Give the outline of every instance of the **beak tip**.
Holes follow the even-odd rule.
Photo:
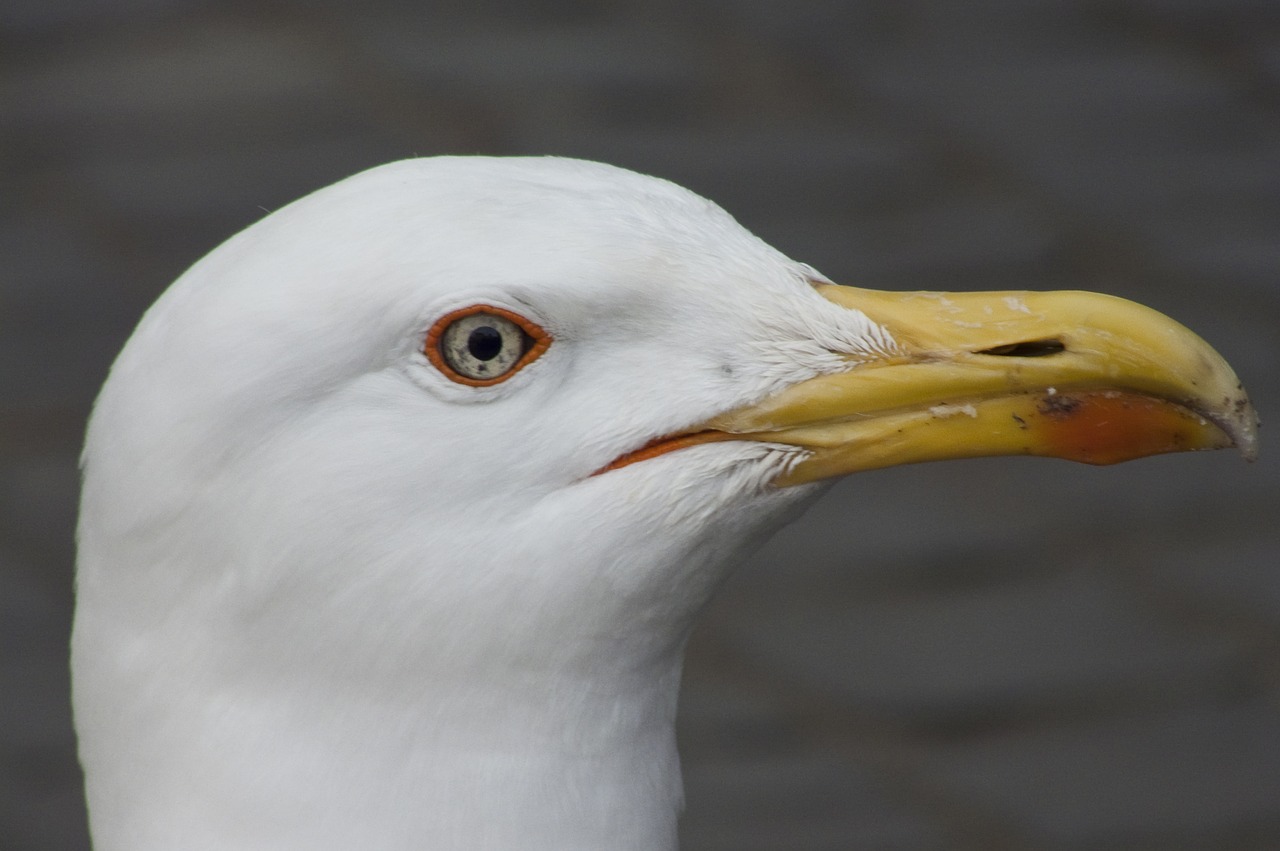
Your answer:
[[[1226,406],[1228,414],[1217,422],[1230,439],[1232,444],[1240,453],[1246,462],[1253,462],[1257,460],[1259,451],[1259,430],[1262,424],[1259,415],[1241,386],[1239,395],[1233,399],[1229,399]]]
[[[1259,444],[1258,431],[1262,423],[1255,415],[1251,415],[1246,427],[1240,429],[1238,434],[1233,435],[1234,443],[1244,460],[1251,463],[1257,461],[1259,453]]]

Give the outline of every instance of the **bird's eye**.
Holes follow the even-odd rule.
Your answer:
[[[477,305],[450,312],[437,320],[428,333],[423,350],[433,365],[454,382],[475,386],[488,386],[505,380],[541,355],[551,342],[551,336],[535,323],[509,310],[488,305]]]

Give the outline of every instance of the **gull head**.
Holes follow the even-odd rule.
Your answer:
[[[1034,454],[1105,464],[1162,452],[1234,446],[1253,454],[1257,420],[1233,372],[1209,346],[1172,320],[1126,301],[1084,293],[890,293],[841,287],[755,238],[712,202],[665,181],[579,160],[459,158],[404,161],[357,175],[273,213],[200,260],[151,307],[115,364],[93,412],[85,449],[73,661],[75,708],[98,851],[170,848],[661,848],[673,845],[681,792],[672,733],[682,648],[694,619],[734,560],[804,508],[836,476],[900,463],[995,454]]]

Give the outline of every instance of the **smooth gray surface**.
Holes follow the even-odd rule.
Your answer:
[[[775,0],[241,3],[194,0],[9,0],[0,6],[0,591],[0,848],[56,851],[86,848],[65,678],[77,456],[83,421],[111,359],[146,306],[179,272],[232,233],[305,192],[384,160],[437,153],[558,154],[595,158],[674,179],[718,201],[764,238],[842,282],[905,289],[1092,288],[1145,301],[1200,331],[1235,364],[1265,417],[1280,399],[1280,5],[1270,0],[1017,0],[834,2]],[[680,727],[687,777],[686,848],[1262,849],[1280,847],[1280,459],[1264,439],[1263,460],[1249,467],[1227,453],[1157,458],[1107,470],[1025,459],[962,462],[868,473],[847,482],[740,571],[714,606],[692,644]]]

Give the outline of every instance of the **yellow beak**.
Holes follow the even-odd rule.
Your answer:
[[[888,331],[899,345],[892,357],[852,364],[848,371],[806,380],[760,403],[719,416],[704,425],[709,435],[795,445],[811,452],[778,481],[778,485],[794,485],[868,469],[933,460],[996,455],[1038,455],[1103,465],[1166,452],[1237,447],[1250,461],[1256,454],[1258,420],[1240,382],[1226,361],[1196,334],[1156,311],[1119,298],[1084,292],[1002,292],[968,293],[886,292],[821,284],[818,292],[834,303],[861,311]]]

